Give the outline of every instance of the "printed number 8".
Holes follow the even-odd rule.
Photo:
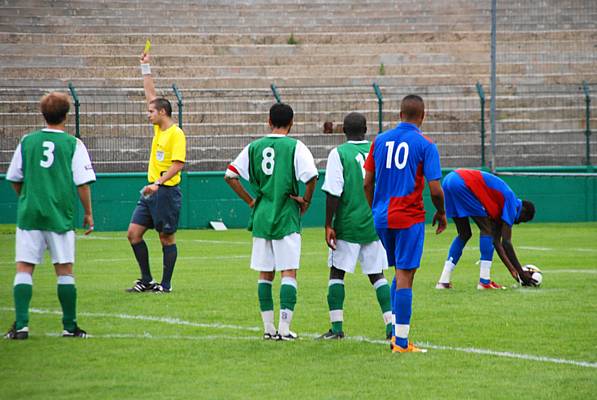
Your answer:
[[[43,141],[42,145],[44,149],[43,154],[46,158],[45,160],[41,160],[40,162],[40,166],[44,168],[48,168],[53,164],[54,158],[53,152],[55,148],[55,144],[53,142],[49,141]]]
[[[262,163],[262,168],[263,172],[267,175],[272,175],[273,173],[275,162],[274,158],[275,156],[275,152],[273,148],[269,147],[268,147],[263,150],[262,154],[263,158]]]

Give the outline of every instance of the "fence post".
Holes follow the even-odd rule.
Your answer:
[[[383,97],[380,89],[377,83],[373,83],[373,88],[378,101],[378,127],[379,125],[378,133],[381,133],[383,129]]]
[[[481,114],[480,123],[481,147],[481,167],[484,168],[486,167],[485,154],[485,138],[486,134],[485,125],[485,94],[482,86],[479,81],[476,84],[477,93],[479,94]]]
[[[495,173],[496,169],[496,103],[497,99],[496,78],[497,70],[496,51],[497,43],[496,45],[497,37],[497,0],[491,0],[491,66],[490,89],[491,96],[490,103],[490,114],[491,136],[491,155],[490,166],[491,172]]]
[[[72,82],[69,82],[68,85],[69,90],[74,101],[75,111],[75,124],[76,128],[75,133],[75,137],[80,138],[80,105],[79,98],[78,98],[76,90]]]
[[[178,88],[175,83],[172,83],[172,88],[177,98],[178,112],[178,125],[182,130],[183,126],[183,103],[181,93],[180,93]]]
[[[590,138],[591,134],[590,123],[590,106],[591,100],[590,96],[589,87],[586,81],[583,81],[582,84],[585,97],[585,115],[586,125],[585,129],[586,143],[586,166],[590,169],[592,165],[590,155]]]
[[[277,103],[281,103],[282,102],[277,86],[276,87],[275,83],[271,83],[270,87],[274,97],[275,98]]]

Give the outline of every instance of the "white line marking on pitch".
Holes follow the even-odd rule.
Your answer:
[[[250,240],[246,241],[228,241],[214,240],[192,239],[186,239],[176,238],[177,242],[193,242],[198,243],[221,244],[234,244],[245,245],[253,243]],[[92,236],[76,235],[77,239],[84,240],[95,240],[118,241],[127,241],[126,236],[97,236],[99,235]],[[156,241],[159,239],[147,237],[143,240],[150,241]]]
[[[591,274],[597,274],[597,269],[555,269],[553,270],[542,270],[543,273],[572,273]]]
[[[417,342],[421,346],[437,350],[454,351],[467,353],[519,359],[530,361],[543,362],[572,365],[581,367],[592,368],[597,368],[597,362],[580,361],[518,353],[498,351],[486,349],[468,348],[437,345],[425,342]],[[82,316],[96,317],[117,318],[128,320],[139,320],[165,323],[174,325],[185,326],[220,329],[231,329],[255,332],[260,332],[261,328],[214,323],[199,323],[182,320],[177,318],[157,317],[140,315],[118,314],[83,312],[78,313]],[[221,335],[195,336],[154,336],[149,333],[142,335],[130,335],[126,334],[116,335],[90,335],[90,337],[105,338],[144,338],[157,339],[180,338],[192,340],[239,339],[239,336]],[[363,336],[355,336],[344,339],[353,341],[383,345],[387,346],[387,341],[371,339]],[[31,313],[43,314],[62,315],[61,311],[37,309],[30,309]],[[318,335],[314,334],[303,334],[300,336],[316,338]],[[7,311],[13,311],[13,308],[3,307],[0,310]],[[248,339],[242,338],[242,340],[263,340],[256,337]]]

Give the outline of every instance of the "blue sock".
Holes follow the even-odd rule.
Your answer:
[[[410,323],[412,311],[412,302],[413,294],[411,288],[403,288],[397,290],[396,293],[394,306],[394,310],[396,317],[396,344],[403,348],[408,348],[408,332],[410,328]]]
[[[481,253],[480,261],[492,261],[494,249],[492,237],[487,235],[480,235],[480,255]],[[481,277],[480,282],[484,284],[489,284],[491,279],[482,279]]]
[[[393,278],[390,290],[391,299],[392,313],[395,318],[395,308],[394,303],[395,305],[396,289],[396,277],[394,273],[394,278]],[[394,324],[392,324],[392,336],[395,336],[395,332],[394,328],[395,328]]]
[[[448,260],[452,262],[453,264],[457,264],[462,254],[464,246],[465,246],[466,242],[462,240],[459,236],[456,236],[452,242],[452,243],[449,250],[448,256]]]

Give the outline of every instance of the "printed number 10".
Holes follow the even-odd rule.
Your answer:
[[[394,151],[395,141],[389,141],[385,143],[385,144],[388,149],[387,154],[386,164],[386,168],[388,169],[392,168],[392,161],[393,161],[397,169],[403,169],[406,165],[408,158],[409,152],[409,148],[407,142],[401,142],[398,146],[395,152]],[[402,160],[400,160],[401,156],[402,152]]]

